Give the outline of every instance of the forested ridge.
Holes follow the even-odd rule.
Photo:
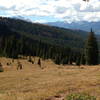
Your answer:
[[[85,40],[87,36],[87,32],[82,31],[78,30],[73,30],[61,28],[45,25],[33,23],[18,19],[6,18],[2,18],[1,16],[0,21],[0,56],[10,57],[12,58],[16,58],[19,56],[17,55],[34,56],[38,56],[44,59],[48,59],[48,58],[52,59],[55,63],[60,64],[72,64],[72,62],[76,62],[78,61],[76,60],[81,58],[81,52],[85,42],[83,41]]]
[[[43,42],[54,44],[61,45],[63,44],[65,46],[80,47],[82,47],[83,41],[84,38],[82,37],[86,37],[87,33],[83,31],[75,30],[66,29],[62,28],[54,27],[46,25],[33,23],[24,21],[24,20],[17,19],[7,18],[2,18],[1,16],[0,21],[0,23],[5,23],[9,29],[13,30],[13,31],[26,36],[35,40],[41,40]]]

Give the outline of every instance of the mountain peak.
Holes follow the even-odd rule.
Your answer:
[[[60,22],[55,22],[47,23],[48,25],[60,27],[64,28],[75,29],[87,31],[91,31],[90,30],[92,27],[93,29],[96,34],[100,34],[100,29],[99,25],[100,27],[100,22],[95,22],[81,21],[69,23],[67,22],[62,22],[58,21]]]

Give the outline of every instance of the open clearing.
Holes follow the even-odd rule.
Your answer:
[[[85,68],[80,68],[77,66],[68,66],[56,65],[51,61],[50,60],[42,61],[42,67],[45,69],[41,69],[36,63],[37,63],[37,57],[35,60],[35,64],[30,64],[32,63],[27,62],[27,60],[19,60],[23,65],[23,70],[16,70],[16,66],[17,62],[16,59],[11,65],[7,66],[6,62],[12,62],[12,59],[0,58],[0,62],[2,63],[5,70],[3,73],[0,73],[0,100],[44,100],[47,98],[55,96],[62,94],[62,95],[67,94],[65,95],[72,93],[87,93],[93,96],[97,96],[97,100],[100,100],[100,65],[96,66],[80,66]]]

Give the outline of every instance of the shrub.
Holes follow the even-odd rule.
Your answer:
[[[4,71],[3,67],[0,67],[0,72],[4,72]]]
[[[68,95],[66,99],[67,100],[96,100],[96,97],[88,95],[89,94],[70,94],[72,95]]]
[[[30,55],[28,61],[29,62],[33,64],[34,64],[34,62],[31,57]]]
[[[29,56],[28,62],[31,62],[32,60],[31,56]]]

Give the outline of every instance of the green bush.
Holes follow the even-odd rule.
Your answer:
[[[4,72],[4,71],[3,67],[0,67],[0,72]]]
[[[96,97],[85,94],[70,94],[72,95],[68,95],[66,98],[66,100],[96,100]]]

